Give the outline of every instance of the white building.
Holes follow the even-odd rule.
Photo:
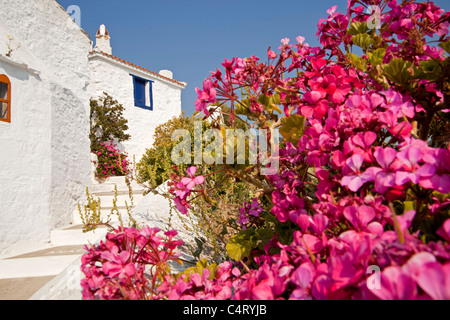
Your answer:
[[[0,0],[0,257],[16,252],[38,248],[48,239],[52,230],[70,223],[78,201],[84,197],[85,187],[90,185],[89,99],[107,92],[127,108],[124,115],[128,120],[132,138],[125,146],[125,151],[138,160],[146,148],[151,147],[153,131],[156,126],[181,112],[181,90],[187,85],[172,79],[171,73],[165,70],[157,74],[112,56],[108,33],[104,27],[99,30],[95,49],[87,34],[75,24],[66,11],[54,0]]]
[[[156,73],[116,57],[112,55],[111,38],[106,28],[103,24],[96,34],[96,47],[89,53],[90,79],[88,90],[91,97],[97,98],[106,92],[125,107],[124,117],[128,120],[129,133],[132,138],[128,141],[124,142],[125,150],[129,155],[130,159],[133,160],[133,155],[137,162],[147,149],[152,146],[154,129],[159,125],[166,122],[172,117],[181,113],[181,90],[185,88],[186,83],[174,80],[172,72],[166,69]]]

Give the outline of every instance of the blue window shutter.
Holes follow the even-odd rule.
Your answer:
[[[138,77],[132,74],[130,74],[133,78],[134,90],[134,94],[135,106],[137,107],[144,108],[149,110],[153,110],[153,92],[152,87],[153,81],[152,81]],[[146,88],[148,82],[149,87],[148,98],[148,103],[147,100],[147,95]]]
[[[152,90],[153,85],[153,81],[149,81],[149,94],[150,110],[153,110],[153,88]]]
[[[141,79],[136,77],[132,77],[134,78],[134,91],[135,105],[139,107],[144,107],[146,106],[145,101],[145,88],[146,82]]]

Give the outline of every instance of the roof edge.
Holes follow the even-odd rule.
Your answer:
[[[118,63],[127,67],[131,69],[139,71],[143,73],[147,74],[164,81],[177,86],[183,89],[187,86],[187,82],[181,82],[164,76],[160,74],[139,66],[127,61],[101,51],[91,51],[89,54],[89,58],[97,57],[101,57],[101,58],[110,60],[110,61]]]

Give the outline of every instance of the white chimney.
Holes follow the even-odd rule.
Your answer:
[[[172,79],[173,79],[173,73],[169,70],[163,70],[159,71],[159,74],[167,78]]]
[[[112,49],[110,43],[110,38],[109,33],[106,28],[105,25],[102,24],[99,29],[96,35],[96,45],[94,49],[96,48],[101,51],[108,54],[112,55]]]

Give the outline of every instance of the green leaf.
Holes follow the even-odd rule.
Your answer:
[[[257,247],[261,249],[262,249],[264,245],[268,244],[272,239],[274,237],[274,233],[270,228],[266,228],[264,229],[260,229],[256,230],[256,234],[258,235]]]
[[[404,60],[400,58],[393,58],[388,65],[385,66],[384,71],[384,75],[390,80],[394,82],[407,88],[409,88],[413,79],[413,75],[417,73],[417,68],[413,66],[412,62]]]
[[[415,210],[415,202],[417,201],[404,201],[404,209],[405,213],[406,211]]]
[[[363,34],[367,32],[369,30],[367,26],[367,22],[352,22],[350,25],[350,27],[347,32],[350,35],[354,35]]]
[[[260,95],[258,98],[258,102],[259,102],[266,107],[269,107],[270,105],[270,97],[266,95]]]
[[[306,119],[304,116],[297,114],[293,114],[288,117],[283,117],[281,120],[281,126],[279,129],[280,134],[281,134],[286,142],[290,142],[296,146],[303,135],[305,127],[305,123]]]
[[[251,115],[250,110],[249,112],[250,106],[251,104],[249,99],[242,99],[241,101],[236,103],[235,106],[235,112],[236,114],[247,115],[247,116]]]
[[[427,80],[430,81],[436,81],[440,79],[444,76],[443,74],[443,70],[439,61],[435,59],[428,59],[430,60],[422,61],[420,63],[421,68],[418,72],[417,76],[421,79]]]
[[[231,259],[238,261],[242,260],[245,257],[249,256],[252,248],[251,243],[249,240],[244,240],[237,235],[232,237],[231,237],[229,241],[226,246],[226,248],[227,252]]]
[[[374,43],[374,41],[370,35],[368,34],[357,34],[359,35],[354,35],[352,38],[353,43],[358,46],[364,49],[367,49],[370,45]]]
[[[272,98],[272,103],[277,104],[275,105],[279,105],[283,102],[281,102],[281,98],[279,94],[277,93],[278,94],[273,94],[271,98]]]
[[[364,72],[366,71],[367,67],[367,61],[358,57],[356,54],[352,53],[347,53],[347,56],[354,66],[360,70]]]
[[[450,54],[450,40],[447,40],[447,41],[439,43],[439,46],[443,49],[449,54]]]
[[[379,48],[375,50],[375,51],[367,53],[369,62],[374,66],[377,65],[381,64],[385,55],[386,51],[384,48]]]

